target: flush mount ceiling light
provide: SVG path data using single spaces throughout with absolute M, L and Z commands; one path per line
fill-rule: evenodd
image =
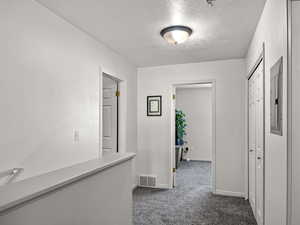
M 164 28 L 160 33 L 163 38 L 169 43 L 172 44 L 179 44 L 184 42 L 189 38 L 193 31 L 192 30 L 192 29 L 186 26 L 182 26 L 178 25 L 176 26 L 172 26 Z
M 207 4 L 211 7 L 215 6 L 214 5 L 214 2 L 217 0 L 207 0 Z

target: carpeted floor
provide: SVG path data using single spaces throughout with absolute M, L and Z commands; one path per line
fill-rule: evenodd
M 210 181 L 211 166 L 210 162 L 191 161 L 182 163 L 177 171 L 177 187 L 171 190 L 162 190 L 146 188 L 137 188 L 134 192 L 134 225 L 256 225 L 255 219 L 252 213 L 249 203 L 241 198 L 219 196 L 213 195 L 210 191 L 211 186 Z

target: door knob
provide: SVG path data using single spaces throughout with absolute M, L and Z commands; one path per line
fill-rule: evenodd
M 262 157 L 257 157 L 258 160 L 262 159 L 260 158 Z
M 251 149 L 250 148 L 250 152 L 253 152 L 255 150 Z

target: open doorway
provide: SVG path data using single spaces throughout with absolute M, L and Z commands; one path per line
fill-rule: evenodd
M 119 80 L 107 74 L 103 73 L 102 80 L 103 97 L 102 110 L 103 119 L 102 128 L 102 141 L 103 139 L 102 149 L 103 155 L 105 155 L 119 152 L 119 140 L 118 142 L 119 127 Z
M 174 164 L 173 171 L 173 187 L 179 187 L 183 185 L 205 186 L 210 191 L 215 192 L 215 82 L 206 82 L 204 83 L 182 84 L 174 86 L 174 95 L 173 99 L 174 119 L 173 121 L 174 125 L 175 146 L 173 151 L 173 160 Z

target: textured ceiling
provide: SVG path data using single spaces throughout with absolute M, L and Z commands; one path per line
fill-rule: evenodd
M 264 6 L 265 0 L 217 0 L 214 7 L 208 7 L 205 0 L 37 0 L 58 15 L 64 18 L 97 39 L 110 47 L 133 63 L 138 67 L 186 63 L 244 57 L 254 32 Z M 175 46 L 169 44 L 161 38 L 159 34 L 162 28 L 172 25 L 186 25 L 191 27 L 194 32 L 188 41 L 183 44 Z

